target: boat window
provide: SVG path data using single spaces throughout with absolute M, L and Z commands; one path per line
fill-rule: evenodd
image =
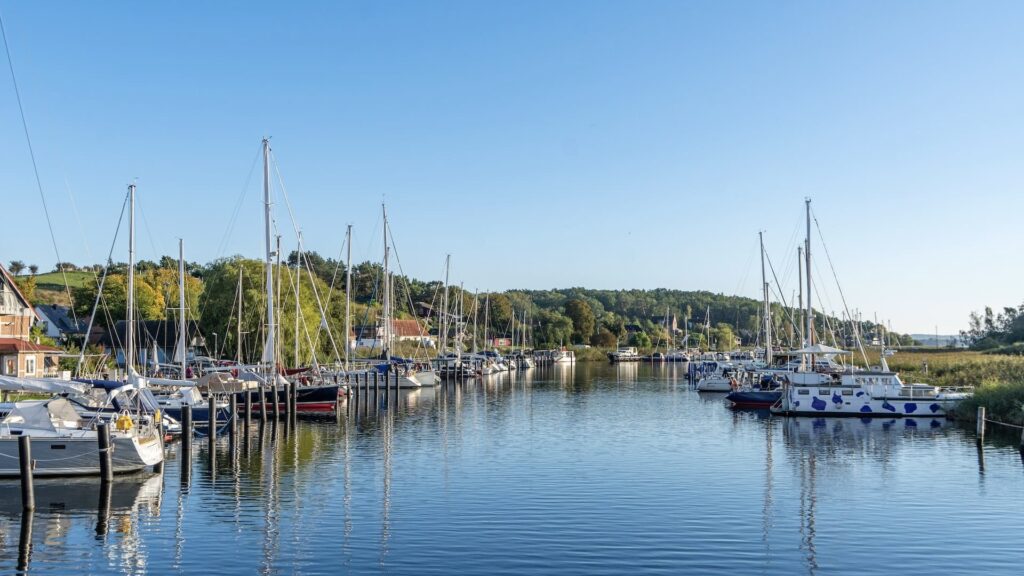
M 62 444 L 54 444 L 49 447 L 53 450 L 62 450 L 66 449 L 66 445 Z
M 827 389 L 819 389 L 818 391 L 819 395 L 824 396 L 830 396 L 831 394 L 831 390 L 826 388 Z
M 844 396 L 848 396 L 853 395 L 854 391 L 851 389 L 845 389 L 841 391 Z
M 799 389 L 797 393 L 800 395 L 807 395 L 809 394 L 809 390 L 807 389 Z

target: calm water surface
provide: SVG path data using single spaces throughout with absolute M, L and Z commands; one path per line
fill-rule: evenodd
M 920 574 L 1021 574 L 1024 557 L 1024 467 L 1014 442 L 987 443 L 981 462 L 972 433 L 938 420 L 784 419 L 726 410 L 721 395 L 706 395 L 687 388 L 682 367 L 579 365 L 575 367 L 533 369 L 529 374 L 405 395 L 399 409 L 372 402 L 351 407 L 336 420 L 300 421 L 294 429 L 270 426 L 242 437 L 234 451 L 222 438 L 212 467 L 205 441 L 198 441 L 190 468 L 184 471 L 177 446 L 171 446 L 164 474 L 118 479 L 106 504 L 95 481 L 37 482 L 37 512 L 23 519 L 17 483 L 0 483 L 0 571 L 45 574 L 291 574 L 295 573 L 482 574 L 791 574 L 795 573 Z

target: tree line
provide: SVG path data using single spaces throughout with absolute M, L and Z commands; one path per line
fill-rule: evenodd
M 723 350 L 760 343 L 762 302 L 749 298 L 698 291 L 668 290 L 596 290 L 579 287 L 547 290 L 514 290 L 476 294 L 451 285 L 448 302 L 457 303 L 463 317 L 455 319 L 465 337 L 465 347 L 486 347 L 482 336 L 527 338 L 528 345 L 539 348 L 579 345 L 610 347 L 629 345 L 644 348 L 664 348 L 683 345 L 681 333 L 689 333 L 688 345 Z M 136 307 L 139 320 L 176 319 L 182 308 L 199 325 L 212 352 L 233 358 L 239 350 L 244 360 L 259 359 L 266 319 L 265 271 L 263 261 L 234 256 L 206 264 L 186 263 L 185 307 L 178 297 L 178 262 L 168 255 L 157 261 L 143 261 L 136 265 Z M 274 270 L 279 314 L 278 323 L 283 359 L 291 365 L 303 364 L 315 357 L 326 362 L 344 354 L 345 263 L 311 252 L 292 252 Z M 82 319 L 92 314 L 101 280 L 104 288 L 94 323 L 108 330 L 125 316 L 127 297 L 126 264 L 110 264 L 105 277 L 100 272 L 72 291 L 75 313 Z M 395 275 L 395 317 L 418 318 L 437 335 L 443 283 Z M 380 291 L 383 270 L 379 263 L 365 262 L 352 266 L 352 325 L 375 326 L 383 306 Z M 866 322 L 856 324 L 818 313 L 815 318 L 816 332 L 833 335 L 824 341 L 841 346 L 853 346 L 853 333 L 874 333 L 885 328 Z M 799 346 L 799 330 L 794 328 L 794 311 L 772 303 L 772 323 L 777 345 Z M 894 334 L 888 337 L 900 343 L 913 343 L 909 336 Z M 448 313 L 455 314 L 456 306 L 452 304 Z

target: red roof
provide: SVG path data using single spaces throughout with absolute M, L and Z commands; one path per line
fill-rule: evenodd
M 392 322 L 392 328 L 394 336 L 399 337 L 407 337 L 426 336 L 426 332 L 417 320 L 402 320 L 394 319 Z
M 17 353 L 28 352 L 59 353 L 63 351 L 58 348 L 39 344 L 29 341 L 16 338 L 0 338 L 0 353 L 4 353 L 19 352 Z

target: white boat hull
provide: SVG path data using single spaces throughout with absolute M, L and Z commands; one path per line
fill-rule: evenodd
M 730 392 L 733 388 L 732 383 L 730 379 L 717 376 L 709 376 L 698 381 L 696 388 L 699 391 L 714 392 Z
M 31 448 L 35 466 L 33 474 L 40 477 L 55 476 L 96 475 L 100 474 L 98 444 L 95 432 L 84 431 L 81 435 L 52 437 L 42 436 L 32 437 Z M 112 463 L 114 472 L 119 474 L 138 471 L 157 464 L 163 461 L 163 442 L 155 430 L 141 436 L 133 435 L 112 434 L 111 441 L 113 446 Z M 14 436 L 0 437 L 0 477 L 20 477 L 18 438 Z

